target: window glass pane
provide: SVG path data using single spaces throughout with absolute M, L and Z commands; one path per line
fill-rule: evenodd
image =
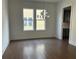
M 33 9 L 23 9 L 23 16 L 24 26 L 24 30 L 33 30 L 33 18 L 34 20 L 33 16 L 34 18 L 33 13 Z
M 45 15 L 44 17 L 45 13 L 45 10 L 41 9 L 37 9 L 36 12 L 36 30 L 45 30 Z

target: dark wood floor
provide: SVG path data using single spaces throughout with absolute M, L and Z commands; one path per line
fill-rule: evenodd
M 3 59 L 76 59 L 76 47 L 73 46 L 68 44 L 67 41 L 63 40 L 51 39 L 40 39 L 42 40 L 36 39 L 38 40 L 29 40 L 19 41 L 15 41 L 11 42 L 11 43 L 5 52 L 3 56 Z

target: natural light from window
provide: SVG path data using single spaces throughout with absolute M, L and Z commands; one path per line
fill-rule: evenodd
M 33 21 L 34 19 L 33 12 L 34 14 L 33 9 L 23 9 L 23 14 L 24 26 L 24 30 L 33 30 Z
M 36 30 L 45 30 L 45 18 L 44 13 L 45 15 L 45 10 L 41 9 L 36 9 Z
M 23 23 L 24 21 L 23 26 L 24 27 L 23 30 L 25 31 L 34 30 L 35 28 L 36 31 L 41 30 L 45 30 L 45 15 L 44 17 L 45 13 L 45 10 L 43 9 L 35 9 L 35 12 L 34 9 L 23 8 Z M 36 14 L 35 15 L 35 13 L 36 13 Z

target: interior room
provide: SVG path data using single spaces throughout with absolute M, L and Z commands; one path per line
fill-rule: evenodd
M 2 0 L 2 59 L 76 59 L 76 0 Z

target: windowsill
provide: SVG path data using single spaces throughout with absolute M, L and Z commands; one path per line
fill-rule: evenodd
M 23 32 L 33 32 L 35 30 L 23 30 Z
M 45 30 L 36 30 L 36 32 L 43 32 L 47 30 Z

